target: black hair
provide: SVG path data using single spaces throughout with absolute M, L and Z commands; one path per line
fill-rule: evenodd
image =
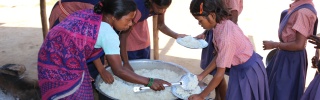
M 216 15 L 216 22 L 218 23 L 225 18 L 226 18 L 231 15 L 228 9 L 225 6 L 225 2 L 224 4 L 223 0 L 192 0 L 191 4 L 190 5 L 190 11 L 193 16 L 206 16 L 206 17 L 211 13 L 215 13 Z M 200 5 L 201 7 L 202 5 L 202 11 L 200 11 L 201 9 Z
M 116 19 L 120 19 L 124 16 L 128 14 L 133 11 L 136 11 L 136 5 L 134 1 L 132 0 L 100 0 L 100 2 L 94 6 L 94 12 L 98 14 L 104 13 L 102 14 L 109 14 L 113 15 Z
M 159 6 L 162 7 L 169 7 L 171 4 L 172 0 L 150 0 Z M 149 8 L 151 7 L 151 2 L 149 0 L 145 0 L 145 5 L 148 9 Z

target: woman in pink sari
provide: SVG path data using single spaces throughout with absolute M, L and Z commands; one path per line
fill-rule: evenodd
M 94 6 L 94 10 L 88 9 L 75 12 L 50 30 L 40 49 L 38 56 L 38 76 L 42 99 L 46 100 L 50 99 L 51 100 L 61 99 L 66 100 L 73 100 L 77 99 L 82 100 L 94 100 L 90 77 L 86 63 L 86 62 L 93 61 L 101 64 L 100 60 L 97 60 L 99 56 L 105 54 L 113 72 L 118 77 L 130 82 L 140 84 L 147 85 L 154 90 L 161 90 L 165 89 L 163 84 L 171 84 L 162 80 L 143 77 L 136 74 L 128 68 L 122 66 L 119 47 L 120 43 L 119 36 L 113 29 L 114 28 L 118 30 L 127 30 L 132 24 L 132 19 L 134 18 L 136 11 L 136 4 L 131 0 L 105 0 Z M 106 83 L 113 83 L 113 76 L 108 72 Z

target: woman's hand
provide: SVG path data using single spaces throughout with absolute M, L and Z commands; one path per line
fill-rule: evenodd
M 182 38 L 188 35 L 185 34 L 177 34 L 176 39 L 178 38 Z
M 159 79 L 154 79 L 154 81 L 150 88 L 156 91 L 160 91 L 165 89 L 166 88 L 162 85 L 167 84 L 168 86 L 172 86 L 171 85 L 169 82 Z
M 315 45 L 317 45 L 313 48 L 320 49 L 320 38 L 314 35 L 311 35 L 308 39 L 310 40 L 308 42 L 313 44 Z
M 104 70 L 100 72 L 100 75 L 104 82 L 110 84 L 112 84 L 114 81 L 114 79 L 111 73 L 106 70 Z
M 271 49 L 276 48 L 278 47 L 279 43 L 271 41 L 263 41 L 263 50 L 267 50 Z
M 188 100 L 204 100 L 204 97 L 202 97 L 198 94 L 194 94 L 194 95 L 189 96 Z

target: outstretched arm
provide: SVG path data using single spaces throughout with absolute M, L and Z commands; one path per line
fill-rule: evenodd
M 140 76 L 134 73 L 134 72 L 127 68 L 123 67 L 122 68 L 121 57 L 118 55 L 106 55 L 107 59 L 108 60 L 112 70 L 115 75 L 124 80 L 135 83 L 140 84 L 144 84 L 144 85 L 148 84 L 148 78 Z
M 195 38 L 200 39 L 205 39 L 206 37 L 206 33 L 210 30 L 204 30 L 204 32 L 203 32 L 195 37 Z
M 99 73 L 104 82 L 109 83 L 109 84 L 114 82 L 114 79 L 110 72 L 107 71 L 103 65 L 100 58 L 97 59 L 93 61 L 93 62 Z
M 218 66 L 217 71 L 218 72 L 214 75 L 212 79 L 208 85 L 200 94 L 201 97 L 205 97 L 219 85 L 224 76 L 225 70 L 227 68 L 219 68 Z
M 158 24 L 158 29 L 163 33 L 175 39 L 178 39 L 176 38 L 187 36 L 184 34 L 179 34 L 173 31 L 169 28 L 166 26 L 164 20 L 165 22 L 164 15 L 165 17 L 165 13 L 161 15 L 158 15 L 158 22 L 157 26 Z
M 225 70 L 225 68 L 219 68 L 218 66 L 217 71 L 217 73 L 215 74 L 210 82 L 206 88 L 199 94 L 191 95 L 189 98 L 189 100 L 204 100 L 205 97 L 209 95 L 209 93 L 215 89 L 220 83 L 222 80 L 224 76 Z
M 138 75 L 129 69 L 124 67 L 122 67 L 121 60 L 121 59 L 120 55 L 106 55 L 107 59 L 109 62 L 112 70 L 115 75 L 124 80 L 133 83 L 147 85 L 149 82 L 149 78 Z M 168 82 L 160 79 L 154 79 L 153 83 L 150 88 L 157 91 L 159 90 L 163 90 L 166 88 L 163 85 L 163 84 L 172 85 Z
M 215 64 L 216 60 L 216 58 L 215 56 L 213 60 L 212 58 L 212 60 L 208 66 L 207 68 L 206 66 L 206 68 L 202 73 L 198 75 L 198 79 L 199 81 L 203 80 L 206 76 L 216 68 L 216 62 Z

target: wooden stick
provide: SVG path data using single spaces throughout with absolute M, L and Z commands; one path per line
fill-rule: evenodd
M 156 15 L 154 16 L 153 17 L 153 48 L 154 60 L 159 60 L 159 47 L 158 40 L 159 42 L 158 31 L 158 16 Z
M 40 7 L 41 19 L 42 25 L 43 39 L 45 39 L 46 34 L 47 36 L 48 30 L 47 20 L 46 11 L 46 0 L 40 0 Z

